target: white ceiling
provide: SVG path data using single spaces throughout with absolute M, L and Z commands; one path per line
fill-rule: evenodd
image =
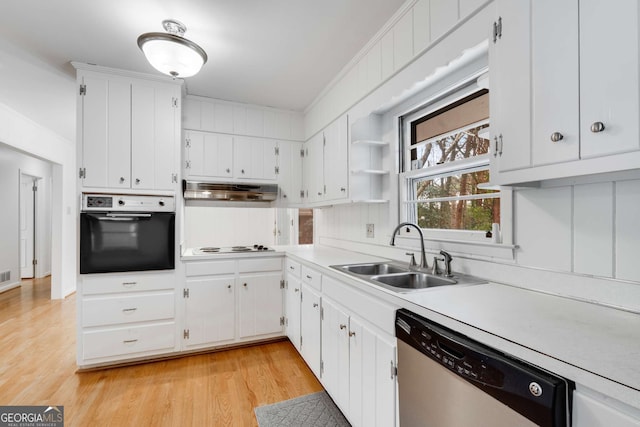
M 3 0 L 0 15 L 0 100 L 37 121 L 50 126 L 67 138 L 75 132 L 68 125 L 76 119 L 59 117 L 69 108 L 75 110 L 74 71 L 68 62 L 79 61 L 109 67 L 148 73 L 157 73 L 146 61 L 136 42 L 138 36 L 146 32 L 163 31 L 161 21 L 168 18 L 177 19 L 187 26 L 185 37 L 199 44 L 208 54 L 209 60 L 200 73 L 186 81 L 187 93 L 204 96 L 302 111 L 399 8 L 406 0 L 91 0 Z M 23 83 L 28 76 L 30 89 L 38 92 L 36 100 L 25 99 Z

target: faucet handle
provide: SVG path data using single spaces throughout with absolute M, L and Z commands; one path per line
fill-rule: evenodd
M 416 262 L 415 258 L 414 253 L 410 252 L 407 252 L 406 255 L 411 257 L 410 260 L 409 266 L 411 267 L 415 267 L 417 265 Z
M 440 258 L 434 255 L 432 269 L 431 274 L 436 275 L 440 275 L 443 273 L 442 272 L 439 268 L 438 263 L 439 261 L 443 261 L 444 263 L 445 259 L 444 258 Z
M 452 275 L 451 265 L 452 257 L 449 253 L 441 249 L 440 253 L 444 258 L 443 260 L 445 264 L 445 276 L 447 277 L 451 277 Z

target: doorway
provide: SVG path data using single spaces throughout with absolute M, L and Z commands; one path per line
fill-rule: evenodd
M 30 279 L 36 277 L 35 266 L 37 262 L 36 253 L 36 208 L 37 204 L 36 199 L 38 180 L 40 178 L 21 173 L 20 178 L 19 201 L 20 211 L 19 220 L 20 230 L 19 235 L 20 243 L 19 247 L 20 253 L 20 274 L 21 279 Z

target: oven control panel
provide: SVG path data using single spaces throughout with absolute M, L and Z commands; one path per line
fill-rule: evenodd
M 112 194 L 95 194 L 83 193 L 82 198 L 82 211 L 110 211 L 143 212 L 175 212 L 175 196 L 169 196 L 144 195 Z

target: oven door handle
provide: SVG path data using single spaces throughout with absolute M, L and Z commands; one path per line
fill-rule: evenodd
M 148 213 L 129 213 L 125 214 L 113 213 L 107 213 L 106 216 L 101 216 L 96 219 L 103 221 L 121 221 L 134 220 L 140 218 L 151 218 L 152 214 Z

